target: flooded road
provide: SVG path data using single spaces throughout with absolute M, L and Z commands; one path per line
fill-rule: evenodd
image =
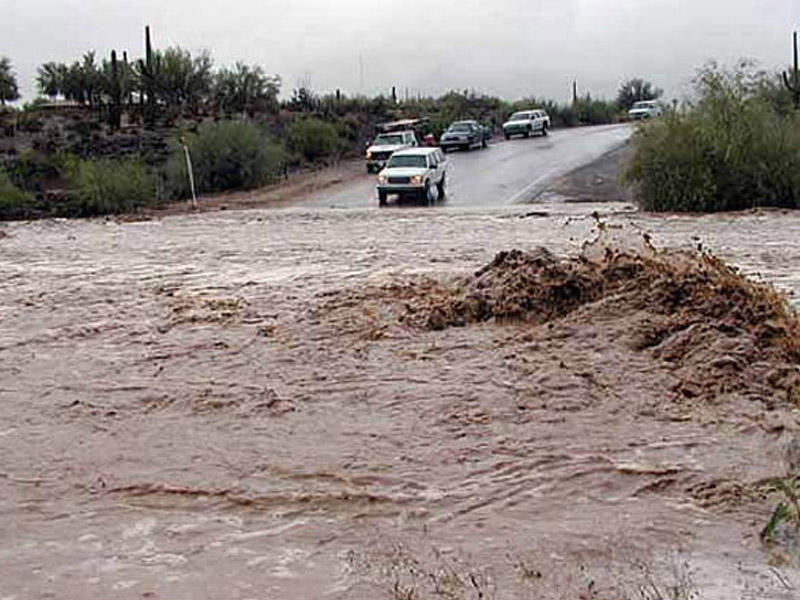
M 436 330 L 416 328 L 400 318 L 418 300 L 407 291 L 475 272 L 502 250 L 544 247 L 557 256 L 575 256 L 595 229 L 594 210 L 624 241 L 648 231 L 658 247 L 691 249 L 700 244 L 788 294 L 800 294 L 800 214 L 775 212 L 702 217 L 640 216 L 624 205 L 544 205 L 495 209 L 311 210 L 303 208 L 198 214 L 132 223 L 97 220 L 3 224 L 0 250 L 0 598 L 130 598 L 209 599 L 392 598 L 416 585 L 408 564 L 466 598 L 577 597 L 588 590 L 640 590 L 647 572 L 663 587 L 689 578 L 705 598 L 791 598 L 800 584 L 791 563 L 768 563 L 758 535 L 774 505 L 747 494 L 759 481 L 783 473 L 782 446 L 800 427 L 797 406 L 761 389 L 759 397 L 728 391 L 703 402 L 674 396 L 681 369 L 630 341 L 631 326 L 651 318 L 643 306 L 630 311 L 611 296 L 544 324 L 482 323 Z M 681 548 L 677 573 L 662 562 Z
M 439 207 L 496 207 L 530 201 L 554 179 L 595 160 L 623 144 L 633 132 L 631 124 L 571 128 L 552 131 L 547 137 L 515 138 L 507 141 L 497 140 L 484 150 L 448 152 L 447 196 L 439 201 Z M 294 205 L 312 208 L 356 208 L 377 207 L 376 175 L 355 178 L 338 186 L 311 194 Z

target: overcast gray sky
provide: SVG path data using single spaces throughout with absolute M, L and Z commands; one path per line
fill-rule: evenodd
M 791 61 L 791 30 L 800 28 L 800 0 L 336 0 L 230 0 L 226 2 L 189 0 L 0 0 L 0 54 L 10 57 L 26 101 L 34 98 L 36 67 L 47 61 L 71 62 L 92 48 L 105 57 L 113 48 L 139 58 L 143 53 L 143 26 L 150 23 L 156 48 L 178 45 L 193 51 L 208 48 L 219 66 L 239 60 L 258 64 L 283 78 L 285 95 L 306 80 L 317 93 L 339 88 L 349 93 L 375 94 L 396 85 L 401 92 L 441 94 L 449 89 L 471 89 L 512 99 L 532 95 L 568 100 L 573 78 L 577 78 L 580 92 L 613 99 L 622 80 L 640 75 L 666 90 L 667 97 L 682 97 L 693 71 L 711 58 L 728 64 L 742 57 L 755 58 L 766 68 L 783 68 Z

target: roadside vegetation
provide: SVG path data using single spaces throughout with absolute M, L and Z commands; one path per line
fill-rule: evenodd
M 726 69 L 712 63 L 700 70 L 695 78 L 696 100 L 680 110 L 670 110 L 661 118 L 640 128 L 634 136 L 632 156 L 622 178 L 636 190 L 642 209 L 654 211 L 710 212 L 740 210 L 760 206 L 797 208 L 800 203 L 800 115 L 792 109 L 792 98 L 776 75 L 756 70 L 751 63 L 743 62 L 734 69 Z
M 153 203 L 156 193 L 155 183 L 152 176 L 136 158 L 119 160 L 110 159 L 90 160 L 82 160 L 71 162 L 67 176 L 70 192 L 65 201 L 54 207 L 56 215 L 71 216 L 91 216 L 118 213 L 128 213 Z
M 203 122 L 196 131 L 184 136 L 191 158 L 197 194 L 239 189 L 249 189 L 272 183 L 279 177 L 286 162 L 286 153 L 282 145 L 271 139 L 263 129 L 254 124 L 240 121 Z M 165 171 L 166 196 L 171 199 L 188 198 L 190 194 L 187 166 L 181 140 L 174 138 Z
M 345 150 L 345 145 L 340 132 L 334 124 L 315 117 L 301 118 L 294 118 L 286 129 L 286 142 L 289 149 L 296 157 L 311 162 L 337 157 Z
M 0 169 L 0 219 L 7 220 L 25 218 L 32 214 L 33 204 L 34 200 L 32 196 L 22 190 L 13 183 L 8 175 L 4 170 Z

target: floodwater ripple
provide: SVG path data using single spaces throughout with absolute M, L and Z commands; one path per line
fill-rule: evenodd
M 360 591 L 342 579 L 342 554 L 383 540 L 400 539 L 462 550 L 478 564 L 500 568 L 510 547 L 545 546 L 551 556 L 605 551 L 621 534 L 632 548 L 668 548 L 680 542 L 697 553 L 706 598 L 729 598 L 742 565 L 758 574 L 767 569 L 752 526 L 770 508 L 747 501 L 747 486 L 780 472 L 779 445 L 800 428 L 798 410 L 788 403 L 729 395 L 716 404 L 676 401 L 669 393 L 679 376 L 666 362 L 630 347 L 628 330 L 636 315 L 616 314 L 611 300 L 603 317 L 581 315 L 542 326 L 479 324 L 436 331 L 417 329 L 399 319 L 411 301 L 401 294 L 417 288 L 433 294 L 454 277 L 472 273 L 504 249 L 545 247 L 557 256 L 574 255 L 595 233 L 595 211 L 621 239 L 647 233 L 659 248 L 707 248 L 748 274 L 773 284 L 793 301 L 800 293 L 800 214 L 775 211 L 702 217 L 640 215 L 624 205 L 552 204 L 539 205 L 535 215 L 520 207 L 495 210 L 316 211 L 297 209 L 189 215 L 138 223 L 92 220 L 4 224 L 0 248 L 0 454 L 0 556 L 2 597 L 282 597 L 359 597 Z M 780 597 L 780 583 L 760 581 L 764 597 Z M 401 295 L 386 303 L 386 289 Z

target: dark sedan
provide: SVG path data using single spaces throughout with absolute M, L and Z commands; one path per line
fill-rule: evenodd
M 485 127 L 478 122 L 473 120 L 466 120 L 452 123 L 449 127 L 442 135 L 439 142 L 440 147 L 445 151 L 454 148 L 459 148 L 464 150 L 468 150 L 474 148 L 485 148 L 491 136 L 489 129 Z

